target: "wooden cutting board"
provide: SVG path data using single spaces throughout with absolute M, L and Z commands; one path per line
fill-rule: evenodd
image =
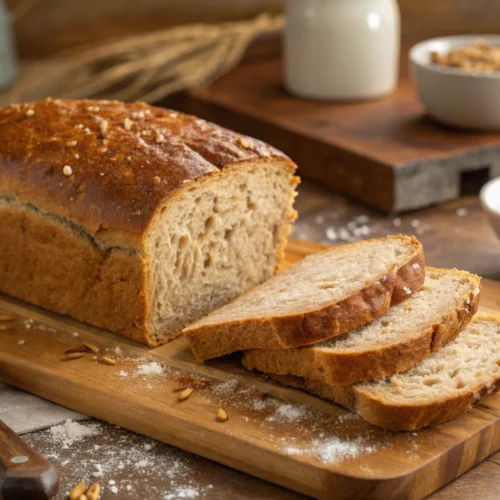
M 388 433 L 368 424 L 334 405 L 307 394 L 269 382 L 262 376 L 246 372 L 234 357 L 202 365 L 194 359 L 184 339 L 179 339 L 154 350 L 78 322 L 42 310 L 1 295 L 0 311 L 14 314 L 17 320 L 1 324 L 10 330 L 0 330 L 0 380 L 55 402 L 200 455 L 299 492 L 319 498 L 419 499 L 428 495 L 466 471 L 500 448 L 500 396 L 492 396 L 454 421 L 434 428 L 412 433 Z M 111 367 L 96 361 L 91 353 L 74 361 L 62 361 L 64 349 L 84 341 L 90 342 L 118 361 Z M 484 281 L 482 295 L 482 310 L 500 313 L 500 282 Z M 324 247 L 315 243 L 292 241 L 287 250 L 287 262 L 291 263 Z M 179 403 L 176 388 L 195 385 L 194 391 L 187 400 Z M 216 414 L 218 407 L 224 408 L 230 418 L 225 422 L 217 421 Z M 159 374 L 143 374 L 159 368 L 164 370 Z
M 186 94 L 180 99 L 165 103 L 240 132 L 263 140 L 282 150 L 297 162 L 301 176 L 317 180 L 340 193 L 344 193 L 384 211 L 406 211 L 458 198 L 464 188 L 474 191 L 489 178 L 500 175 L 500 134 L 482 133 L 458 130 L 438 124 L 427 117 L 408 75 L 408 50 L 412 43 L 404 40 L 401 55 L 401 78 L 397 89 L 393 94 L 382 99 L 362 102 L 330 102 L 299 99 L 287 93 L 283 87 L 283 73 L 279 38 L 254 44 L 243 63 L 201 92 Z

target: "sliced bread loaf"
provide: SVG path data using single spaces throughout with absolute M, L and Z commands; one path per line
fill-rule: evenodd
M 400 303 L 422 287 L 425 276 L 423 247 L 416 239 L 399 235 L 338 246 L 307 257 L 295 265 L 264 283 L 228 305 L 187 327 L 183 331 L 190 341 L 193 352 L 200 361 L 237 351 L 255 348 L 276 349 L 308 345 L 339 335 L 366 324 L 385 313 L 392 304 Z
M 412 430 L 449 421 L 468 409 L 482 397 L 500 390 L 500 318 L 484 314 L 479 312 L 471 322 L 453 342 L 431 355 L 420 364 L 405 372 L 377 381 L 359 383 L 352 386 L 334 386 L 293 376 L 273 376 L 272 378 L 285 384 L 311 392 L 353 411 L 372 424 L 392 430 Z
M 272 147 L 188 115 L 139 103 L 123 103 L 118 101 L 62 100 L 47 99 L 41 102 L 12 105 L 0 110 L 0 291 L 36 305 L 112 331 L 151 346 L 156 346 L 180 335 L 182 328 L 270 278 L 281 265 L 291 222 L 297 217 L 292 205 L 298 180 L 294 175 L 296 164 Z
M 293 349 L 267 350 L 257 349 L 244 352 L 243 363 L 247 368 L 280 375 L 293 375 L 334 385 L 350 385 L 360 381 L 377 379 L 409 369 L 455 338 L 476 312 L 478 306 L 480 277 L 462 271 L 427 268 L 424 286 L 406 301 L 393 307 L 383 316 L 360 328 L 329 340 L 311 346 Z

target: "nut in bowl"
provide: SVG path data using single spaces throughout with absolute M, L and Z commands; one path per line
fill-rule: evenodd
M 500 35 L 466 35 L 437 38 L 421 42 L 412 47 L 409 54 L 413 80 L 420 99 L 431 117 L 444 124 L 465 129 L 500 131 L 500 70 L 495 62 L 500 49 Z
M 482 207 L 487 214 L 488 218 L 493 229 L 500 239 L 500 177 L 498 177 L 485 184 L 480 193 L 480 199 Z

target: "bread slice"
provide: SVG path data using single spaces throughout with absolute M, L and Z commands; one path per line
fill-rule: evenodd
M 410 370 L 378 381 L 364 382 L 349 386 L 334 386 L 293 376 L 271 376 L 276 380 L 285 384 L 311 392 L 336 403 L 356 413 L 372 424 L 391 430 L 413 430 L 445 422 L 453 419 L 476 403 L 483 396 L 497 392 L 500 388 L 500 318 L 479 312 L 455 340 L 440 350 L 433 353 L 424 361 Z
M 243 363 L 247 368 L 280 375 L 294 375 L 335 385 L 350 385 L 360 381 L 377 379 L 409 369 L 455 338 L 476 312 L 479 301 L 479 277 L 462 271 L 427 268 L 424 286 L 403 303 L 394 306 L 383 316 L 360 328 L 329 340 L 311 346 L 293 349 L 269 350 L 256 349 L 244 353 Z
M 368 323 L 386 312 L 392 304 L 400 303 L 422 287 L 425 275 L 423 248 L 416 239 L 399 235 L 338 246 L 307 257 L 295 265 L 226 306 L 182 330 L 190 341 L 193 352 L 201 360 L 221 356 L 235 351 L 255 348 L 276 349 L 307 345 L 339 335 Z

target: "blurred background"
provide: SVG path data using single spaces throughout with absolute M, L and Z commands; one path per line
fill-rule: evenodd
M 459 109 L 465 117 L 490 115 L 500 123 L 500 81 L 498 74 L 482 82 L 491 86 L 491 92 L 478 91 L 476 84 L 464 87 L 465 96 L 457 94 L 453 71 L 435 71 L 428 62 L 430 50 L 424 47 L 422 69 L 443 75 L 443 81 L 434 81 L 434 75 L 423 75 L 424 82 L 415 79 L 408 56 L 412 45 L 431 38 L 470 34 L 484 36 L 499 32 L 500 2 L 496 0 L 172 0 L 4 0 L 1 12 L 0 77 L 5 82 L 0 92 L 0 105 L 53 97 L 140 100 L 185 111 L 271 143 L 297 161 L 303 182 L 297 204 L 300 215 L 293 236 L 331 243 L 349 241 L 396 232 L 414 234 L 426 241 L 429 256 L 435 243 L 443 265 L 455 265 L 451 253 L 443 253 L 437 238 L 448 233 L 464 255 L 469 247 L 480 254 L 461 267 L 495 278 L 500 271 L 500 259 L 488 219 L 500 234 L 500 208 L 482 211 L 478 191 L 487 181 L 500 175 L 500 128 L 456 127 L 433 115 L 422 89 L 430 91 L 438 105 L 445 103 L 449 112 Z M 500 184 L 489 193 L 490 206 L 500 197 Z M 343 89 L 336 88 L 339 74 L 345 76 Z M 343 100 L 346 90 L 356 87 L 356 93 Z M 368 88 L 378 80 L 381 88 Z
M 284 9 L 285 0 L 213 0 L 209 2 L 202 0 L 143 0 L 139 2 L 132 0 L 6 0 L 6 5 L 16 18 L 14 28 L 18 50 L 21 58 L 45 57 L 82 44 L 164 29 L 173 26 L 200 22 L 215 24 L 226 21 L 250 20 L 262 12 L 277 14 Z M 500 2 L 493 0 L 399 0 L 402 22 L 402 34 L 416 40 L 450 34 L 473 33 L 498 33 L 500 13 Z

